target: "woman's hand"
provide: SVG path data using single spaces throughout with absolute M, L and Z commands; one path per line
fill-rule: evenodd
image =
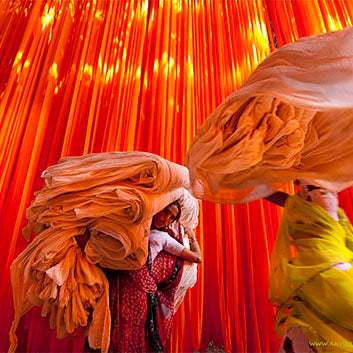
M 190 250 L 186 248 L 184 248 L 184 249 L 180 255 L 180 257 L 186 260 L 197 263 L 201 263 L 202 261 L 202 257 L 199 245 L 196 238 L 194 231 L 191 229 L 185 229 L 185 233 L 187 236 L 189 240 L 190 246 Z
M 196 238 L 194 231 L 191 229 L 184 228 L 186 229 L 184 230 L 186 235 L 189 240 L 189 241 L 197 239 Z

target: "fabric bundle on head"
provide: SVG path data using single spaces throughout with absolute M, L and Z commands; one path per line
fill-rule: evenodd
M 34 305 L 43 305 L 42 315 L 51 314 L 51 327 L 57 327 L 58 337 L 63 337 L 74 332 L 77 327 L 87 326 L 89 316 L 92 310 L 92 319 L 88 329 L 89 342 L 92 348 L 99 348 L 104 352 L 108 351 L 110 336 L 110 320 L 108 283 L 103 272 L 96 264 L 112 269 L 131 270 L 140 268 L 146 261 L 148 253 L 148 237 L 152 216 L 174 201 L 180 199 L 182 216 L 180 222 L 185 228 L 196 227 L 198 220 L 198 201 L 191 196 L 185 188 L 189 188 L 189 177 L 187 168 L 168 161 L 156 155 L 142 152 L 114 152 L 64 158 L 43 172 L 46 184 L 44 188 L 36 193 L 36 197 L 27 211 L 28 226 L 24 230 L 24 235 L 29 241 L 32 231 L 37 235 L 31 243 L 14 261 L 11 268 L 11 279 L 14 293 L 15 317 L 10 334 L 10 351 L 15 349 L 17 343 L 15 333 L 20 317 Z M 84 234 L 90 235 L 83 251 L 78 245 L 75 237 Z
M 186 163 L 190 171 L 193 192 L 196 197 L 216 202 L 227 203 L 245 202 L 268 196 L 288 181 L 298 178 L 320 179 L 325 182 L 327 189 L 337 192 L 353 184 L 353 156 L 351 127 L 353 123 L 353 27 L 344 30 L 301 39 L 294 43 L 284 46 L 265 59 L 239 90 L 229 96 L 208 118 L 200 128 L 186 156 Z

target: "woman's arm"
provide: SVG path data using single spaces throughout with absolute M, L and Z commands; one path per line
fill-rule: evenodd
M 285 202 L 287 199 L 289 195 L 288 194 L 284 192 L 278 191 L 265 198 L 265 199 L 282 207 L 284 207 Z
M 181 254 L 178 256 L 185 260 L 196 263 L 200 263 L 202 262 L 202 258 L 200 249 L 196 239 L 194 240 L 196 241 L 190 242 L 190 250 L 185 247 Z
M 151 230 L 150 235 L 150 241 L 151 253 L 155 244 L 153 243 L 163 244 L 162 246 L 163 250 L 171 254 L 179 257 L 185 260 L 197 263 L 199 263 L 202 261 L 200 248 L 197 242 L 194 232 L 191 230 L 185 230 L 185 234 L 189 237 L 190 250 L 167 233 L 162 231 Z
M 180 257 L 188 261 L 194 262 L 197 263 L 201 263 L 202 261 L 202 257 L 199 245 L 195 236 L 194 232 L 191 230 L 185 230 L 185 232 L 188 236 L 190 244 L 190 250 L 185 247 L 179 256 Z

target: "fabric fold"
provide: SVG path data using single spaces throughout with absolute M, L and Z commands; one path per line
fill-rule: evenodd
M 349 263 L 353 262 L 353 249 L 352 245 L 353 229 L 350 223 L 342 211 L 338 209 L 339 223 L 320 206 L 302 199 L 298 194 L 287 199 L 275 244 L 271 255 L 270 284 L 269 298 L 277 308 L 275 317 L 276 331 L 279 337 L 294 327 L 299 326 L 311 341 L 343 344 L 353 340 L 353 303 L 352 296 L 353 274 L 351 266 L 340 270 L 335 264 Z M 317 347 L 319 353 L 325 350 L 325 346 Z M 347 353 L 353 351 L 352 346 L 346 348 Z
M 353 185 L 353 172 L 349 166 L 353 163 L 352 137 L 350 133 L 353 119 L 353 27 L 344 30 L 300 39 L 275 51 L 262 62 L 240 89 L 225 99 L 207 119 L 198 131 L 186 156 L 186 164 L 189 168 L 193 194 L 197 197 L 211 201 L 225 203 L 245 202 L 268 196 L 288 181 L 301 177 L 321 180 L 321 186 L 336 192 Z
M 117 270 L 136 270 L 145 264 L 148 254 L 148 238 L 152 217 L 173 201 L 180 200 L 182 217 L 181 222 L 184 227 L 196 227 L 198 220 L 198 201 L 185 189 L 189 187 L 189 176 L 187 168 L 171 162 L 153 154 L 141 152 L 111 152 L 64 158 L 56 165 L 49 167 L 42 175 L 45 180 L 45 187 L 39 191 L 26 212 L 28 224 L 23 231 L 25 238 L 29 240 L 33 233 L 37 235 L 28 246 L 14 261 L 11 268 L 11 281 L 14 294 L 15 316 L 10 333 L 10 351 L 14 351 L 17 344 L 15 332 L 20 318 L 34 305 L 42 306 L 42 316 L 50 315 L 51 328 L 57 328 L 57 336 L 61 338 L 73 334 L 76 329 L 86 327 L 86 333 L 91 347 L 106 353 L 109 347 L 111 322 L 109 304 L 109 285 L 104 273 L 99 266 Z M 75 237 L 82 235 L 89 237 L 83 252 L 79 246 Z

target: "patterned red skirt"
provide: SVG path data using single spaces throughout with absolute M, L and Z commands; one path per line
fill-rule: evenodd
M 183 260 L 162 251 L 151 264 L 146 264 L 140 269 L 133 271 L 123 271 L 105 270 L 110 286 L 110 307 L 112 319 L 111 341 L 109 352 L 165 352 L 167 348 L 167 343 L 170 336 L 172 321 L 174 314 L 174 295 L 181 278 L 183 266 Z M 90 348 L 86 342 L 84 352 L 100 352 Z

